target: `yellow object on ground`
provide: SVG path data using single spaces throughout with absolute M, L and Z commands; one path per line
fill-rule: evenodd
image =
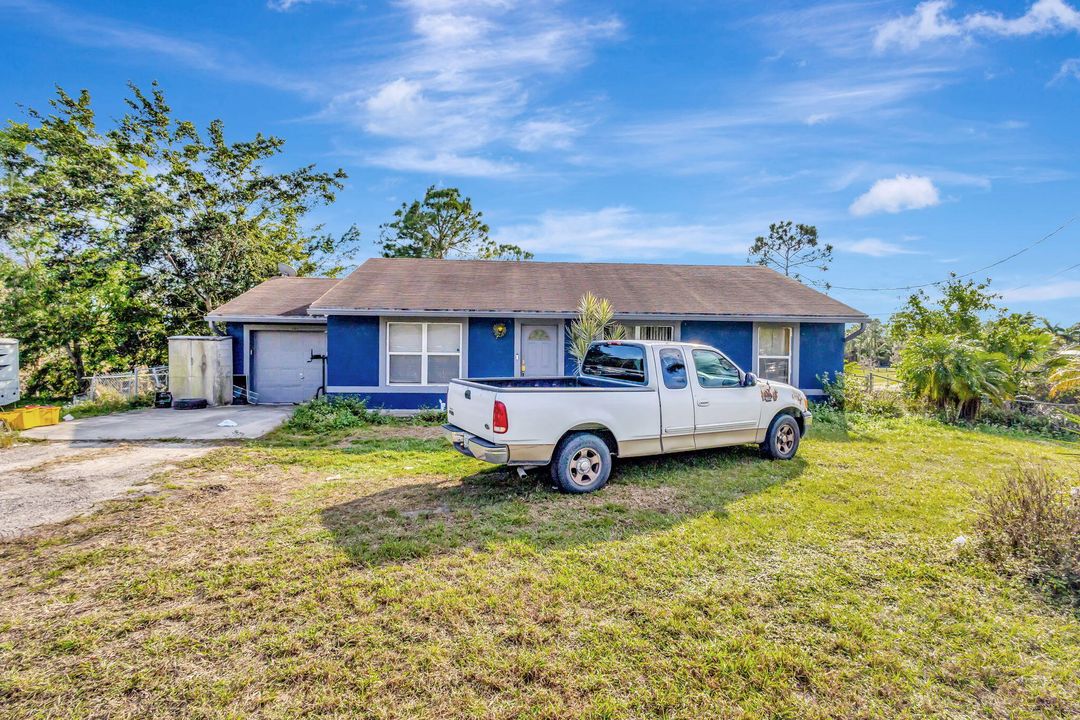
M 16 430 L 21 430 L 26 429 L 24 423 L 24 412 L 22 408 L 11 411 L 0 413 L 0 421 L 2 421 L 7 425 L 9 429 Z
M 38 427 L 59 424 L 59 418 L 60 408 L 55 406 L 27 406 L 8 412 L 0 412 L 0 421 L 4 421 L 11 430 L 26 430 Z

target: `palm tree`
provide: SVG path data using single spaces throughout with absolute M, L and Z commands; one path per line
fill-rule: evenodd
M 1067 363 L 1053 371 L 1049 376 L 1050 388 L 1050 397 L 1056 397 L 1080 390 L 1080 349 L 1075 348 L 1061 353 L 1061 357 L 1067 358 Z
M 912 339 L 902 351 L 898 374 L 912 394 L 926 399 L 933 405 L 950 415 L 971 419 L 977 417 L 983 398 L 999 404 L 1014 391 L 1009 362 L 1003 354 L 983 351 L 966 338 L 934 334 Z
M 626 338 L 626 328 L 614 320 L 615 309 L 609 300 L 598 297 L 591 292 L 586 292 L 579 301 L 578 316 L 571 324 L 567 331 L 569 338 L 569 349 L 577 364 L 579 369 L 592 342 L 607 339 L 617 340 Z

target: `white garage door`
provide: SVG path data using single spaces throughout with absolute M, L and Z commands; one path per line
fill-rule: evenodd
M 319 360 L 309 361 L 312 354 L 326 354 L 326 335 L 324 331 L 294 331 L 266 330 L 252 332 L 251 383 L 260 403 L 291 403 L 302 402 L 312 399 L 322 384 L 323 362 Z

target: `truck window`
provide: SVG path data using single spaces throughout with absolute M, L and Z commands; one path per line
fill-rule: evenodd
M 687 370 L 683 354 L 680 350 L 673 348 L 666 348 L 659 351 L 660 364 L 665 385 L 668 389 L 682 389 L 687 387 Z
M 642 385 L 646 383 L 645 366 L 645 354 L 642 346 L 613 343 L 596 343 L 590 347 L 582 364 L 581 375 L 624 381 Z
M 717 388 L 736 387 L 741 384 L 739 370 L 729 361 L 718 353 L 708 350 L 694 349 L 692 353 L 699 384 L 704 388 Z

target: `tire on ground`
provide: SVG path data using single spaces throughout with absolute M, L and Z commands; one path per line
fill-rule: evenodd
M 794 457 L 798 449 L 801 437 L 801 432 L 797 421 L 792 415 L 783 414 L 777 416 L 771 424 L 764 443 L 761 446 L 764 455 L 772 459 L 783 460 L 789 460 Z
M 560 443 L 552 459 L 551 468 L 552 479 L 557 487 L 565 493 L 588 493 L 599 489 L 607 483 L 612 467 L 612 457 L 607 445 L 599 436 L 586 432 L 579 432 L 568 436 Z

